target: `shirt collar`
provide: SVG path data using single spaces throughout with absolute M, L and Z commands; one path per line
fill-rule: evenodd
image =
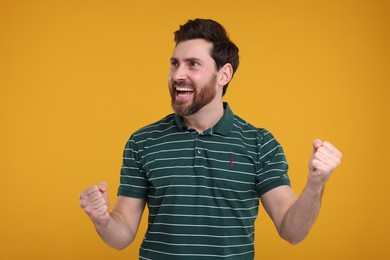
M 231 132 L 233 125 L 234 115 L 227 102 L 223 102 L 224 109 L 224 113 L 222 117 L 217 123 L 217 124 L 212 127 L 211 128 L 206 130 L 203 134 L 213 134 L 213 133 L 226 136 L 227 135 Z M 188 131 L 189 127 L 186 126 L 182 117 L 183 116 L 175 115 L 175 121 L 177 125 L 181 131 Z

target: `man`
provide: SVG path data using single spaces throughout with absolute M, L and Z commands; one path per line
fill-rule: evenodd
M 288 167 L 282 147 L 268 130 L 254 127 L 233 113 L 222 97 L 239 64 L 238 49 L 229 39 L 224 28 L 214 20 L 196 19 L 188 22 L 175 32 L 176 46 L 172 56 L 169 77 L 169 87 L 174 113 L 134 133 L 125 147 L 117 202 L 110 213 L 106 183 L 86 189 L 80 196 L 80 204 L 94 224 L 98 233 L 107 244 L 118 249 L 126 248 L 134 239 L 146 204 L 149 210 L 148 228 L 140 250 L 140 259 L 254 259 L 254 223 L 258 213 L 259 199 L 272 219 L 281 237 L 293 244 L 297 244 L 306 237 L 318 214 L 325 183 L 340 162 L 341 154 L 331 143 L 318 140 L 313 141 L 313 153 L 310 160 L 307 185 L 298 199 L 292 190 L 287 172 Z

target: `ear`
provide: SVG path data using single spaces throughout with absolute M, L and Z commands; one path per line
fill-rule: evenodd
M 230 63 L 226 63 L 223 67 L 222 66 L 218 72 L 218 83 L 220 86 L 224 86 L 229 83 L 232 78 L 233 74 L 233 69 L 231 64 Z

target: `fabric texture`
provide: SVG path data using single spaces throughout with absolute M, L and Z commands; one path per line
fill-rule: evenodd
M 222 118 L 215 126 L 201 133 L 187 127 L 180 116 L 172 114 L 135 132 L 127 142 L 124 152 L 118 195 L 146 199 L 149 212 L 148 228 L 140 249 L 140 259 L 254 259 L 254 223 L 258 213 L 259 197 L 266 192 L 281 185 L 290 185 L 288 174 L 288 165 L 282 147 L 270 132 L 265 129 L 255 127 L 233 114 L 227 103 L 224 103 L 225 112 Z

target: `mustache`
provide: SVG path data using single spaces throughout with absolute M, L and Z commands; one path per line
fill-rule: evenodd
M 193 88 L 195 87 L 194 83 L 190 81 L 181 80 L 179 81 L 175 81 L 172 83 L 172 87 L 189 87 Z

